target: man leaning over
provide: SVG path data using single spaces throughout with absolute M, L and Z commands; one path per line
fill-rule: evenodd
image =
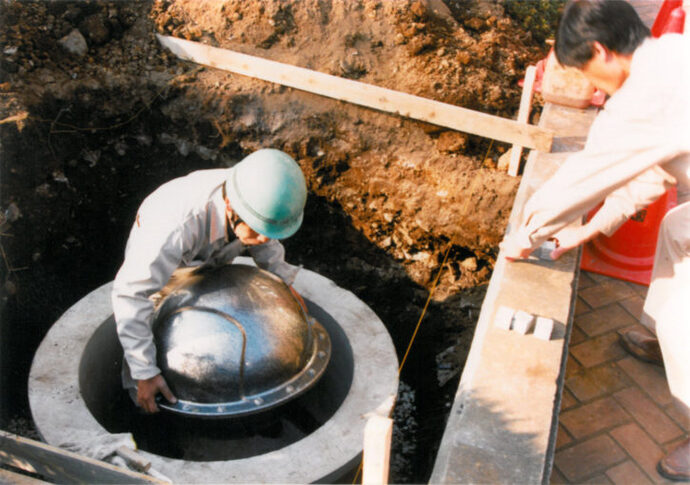
M 665 193 L 668 188 L 676 185 L 678 205 L 666 214 L 660 227 L 651 283 L 646 297 L 642 321 L 657 337 L 671 393 L 685 417 L 690 420 L 690 232 L 690 35 L 668 34 L 654 40 L 631 5 L 622 0 L 571 0 L 566 6 L 558 28 L 555 49 L 560 64 L 578 68 L 595 86 L 611 96 L 591 126 L 585 148 L 569 157 L 554 175 L 525 204 L 520 225 L 508 234 L 501 246 L 507 259 L 525 258 L 550 237 L 556 239 L 557 247 L 551 254 L 554 258 L 601 234 L 610 235 L 632 215 Z M 677 480 L 690 480 L 690 440 L 686 439 L 658 463 L 659 472 L 666 477 Z M 628 333 L 624 344 L 637 357 L 653 359 L 657 340 Z M 585 225 L 572 224 L 603 200 L 603 206 Z
M 175 272 L 184 268 L 203 268 L 228 264 L 246 249 L 259 267 L 273 272 L 290 286 L 300 268 L 284 262 L 285 249 L 278 240 L 292 236 L 301 225 L 306 198 L 306 183 L 299 165 L 287 153 L 272 149 L 263 149 L 252 153 L 232 168 L 201 170 L 165 183 L 148 196 L 140 206 L 126 246 L 124 261 L 116 276 L 112 293 L 112 301 L 118 336 L 124 349 L 123 384 L 132 394 L 136 389 L 136 402 L 147 412 L 157 412 L 156 396 L 160 393 L 173 404 L 176 400 L 156 364 L 156 348 L 153 340 L 152 321 L 155 303 L 152 297 L 165 287 Z

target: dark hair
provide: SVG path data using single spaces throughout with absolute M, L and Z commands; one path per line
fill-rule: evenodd
M 571 0 L 565 7 L 558 26 L 555 45 L 555 52 L 558 60 L 562 65 L 582 68 L 594 56 L 593 43 L 597 41 L 608 49 L 619 54 L 631 54 L 650 35 L 650 31 L 641 20 L 634 8 L 626 0 Z

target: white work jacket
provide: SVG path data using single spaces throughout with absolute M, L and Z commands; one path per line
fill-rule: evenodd
M 217 266 L 229 263 L 246 249 L 259 267 L 272 272 L 291 285 L 300 268 L 284 262 L 285 249 L 279 241 L 272 240 L 257 246 L 245 246 L 237 239 L 228 237 L 228 227 L 222 188 L 228 174 L 228 168 L 197 171 L 164 184 L 146 198 L 139 209 L 126 246 L 124 261 L 115 279 L 112 294 L 113 310 L 119 337 L 132 378 L 136 380 L 148 379 L 161 372 L 156 363 L 156 352 L 151 329 L 154 304 L 149 297 L 164 287 L 175 270 L 181 267 L 200 266 Z
M 551 178 L 541 186 L 524 206 L 521 223 L 513 235 L 522 247 L 536 248 L 552 235 L 570 223 L 581 217 L 603 200 L 604 204 L 590 223 L 602 233 L 609 235 L 638 210 L 658 198 L 670 187 L 677 184 L 679 202 L 687 199 L 690 191 L 690 35 L 666 34 L 658 39 L 648 39 L 634 52 L 629 76 L 621 87 L 607 102 L 604 110 L 600 112 L 591 127 L 584 150 L 571 155 Z

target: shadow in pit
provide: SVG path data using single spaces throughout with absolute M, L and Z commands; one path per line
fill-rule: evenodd
M 30 116 L 21 130 L 14 124 L 0 125 L 0 208 L 15 216 L 0 219 L 0 238 L 3 260 L 0 271 L 0 385 L 11 392 L 0 392 L 0 426 L 5 427 L 17 418 L 29 418 L 27 383 L 32 358 L 46 332 L 65 310 L 89 292 L 113 279 L 122 260 L 126 241 L 139 204 L 153 190 L 162 183 L 197 169 L 218 167 L 220 162 L 211 162 L 193 153 L 182 157 L 176 145 L 160 142 L 161 126 L 177 129 L 160 111 L 160 104 L 166 101 L 161 95 L 153 105 L 146 104 L 153 98 L 155 86 L 141 85 L 141 100 L 125 89 L 95 90 L 84 93 L 82 105 L 79 92 L 72 103 L 47 96 L 31 108 Z M 122 123 L 121 115 L 110 107 L 126 98 L 132 100 L 134 110 L 149 107 L 128 123 Z

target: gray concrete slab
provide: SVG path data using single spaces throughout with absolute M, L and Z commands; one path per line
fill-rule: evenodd
M 430 483 L 548 483 L 552 464 L 570 324 L 572 320 L 579 267 L 579 252 L 572 252 L 555 261 L 534 259 L 518 262 L 508 262 L 499 255 L 482 308 L 469 354 L 431 476 Z M 553 130 L 556 135 L 554 153 L 531 152 L 511 215 L 509 227 L 517 222 L 523 206 L 531 194 L 554 173 L 570 152 L 581 149 L 596 111 L 591 109 L 580 110 L 547 104 L 540 120 L 540 126 Z M 494 325 L 494 317 L 501 306 L 554 320 L 554 327 L 550 340 L 539 339 L 532 331 L 523 334 Z

